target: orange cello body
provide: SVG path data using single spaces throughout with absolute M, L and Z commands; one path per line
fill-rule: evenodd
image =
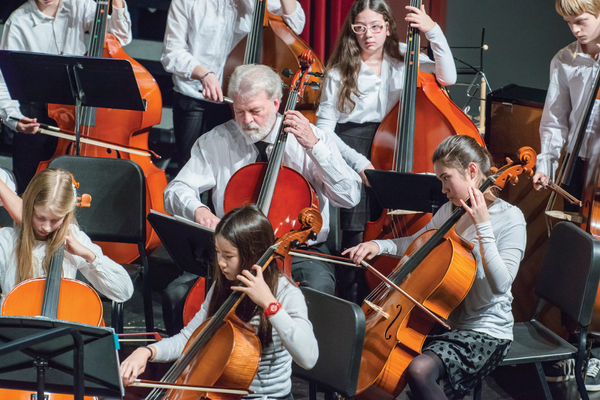
M 225 324 L 220 327 L 209 343 L 193 360 L 189 365 L 190 372 L 179 378 L 175 383 L 180 384 L 207 387 L 222 387 L 230 389 L 248 389 L 257 372 L 261 357 L 261 344 L 253 329 L 250 325 L 243 322 L 233 313 L 225 317 Z M 181 390 L 171 390 L 163 398 L 171 400 L 196 400 L 200 398 L 200 392 Z M 207 320 L 201 325 L 196 330 L 190 337 L 183 351 L 184 355 L 202 333 L 205 327 L 211 320 Z M 234 400 L 242 397 L 237 395 L 215 393 L 202 393 L 207 398 L 214 400 Z
M 280 73 L 286 68 L 295 71 L 300 68 L 299 58 L 305 50 L 312 49 L 292 29 L 288 27 L 281 17 L 265 11 L 262 36 L 262 44 L 260 54 L 260 64 L 267 65 Z M 244 38 L 232 51 L 229 56 L 224 71 L 224 83 L 222 87 L 226 88 L 230 76 L 238 65 L 244 65 L 244 57 L 247 46 L 247 38 Z M 321 91 L 315 90 L 313 91 L 305 91 L 302 98 L 298 103 L 296 109 L 302 112 L 312 124 L 316 122 L 316 111 Z M 311 72 L 324 73 L 324 68 L 322 62 L 316 56 Z M 292 81 L 291 77 L 282 76 L 283 83 L 290 85 Z M 316 82 L 317 77 L 311 77 L 308 82 Z M 284 95 L 281 105 L 285 104 L 286 100 Z
M 273 202 L 268 214 L 268 218 L 273 227 L 276 239 L 292 230 L 299 229 L 300 225 L 298 216 L 302 210 L 308 207 L 318 210 L 319 206 L 318 196 L 315 190 L 302 174 L 291 168 L 281 165 L 273 196 Z M 229 180 L 223 204 L 225 213 L 244 205 L 258 203 L 259 193 L 267 171 L 267 163 L 261 162 L 248 165 L 237 171 Z
M 141 97 L 145 100 L 147 108 L 145 112 L 100 108 L 96 109 L 96 118 L 94 126 L 81 126 L 81 136 L 106 140 L 123 145 L 148 149 L 148 135 L 151 127 L 160 123 L 162 111 L 162 99 L 158 85 L 150 73 L 137 62 L 126 54 L 122 48 L 119 41 L 112 35 L 108 34 L 104 43 L 104 57 L 130 60 L 140 91 Z M 81 156 L 113 158 L 128 158 L 139 164 L 144 173 L 146 181 L 146 203 L 147 213 L 151 208 L 164 213 L 163 192 L 167 184 L 167 180 L 164 171 L 155 166 L 149 157 L 126 153 L 87 144 L 81 144 L 80 151 Z M 105 254 L 112 259 L 119 263 L 130 263 L 140 256 L 136 244 L 98 242 Z M 48 106 L 49 116 L 54 119 L 62 130 L 75 131 L 75 107 L 52 104 Z M 68 154 L 75 154 L 74 142 L 64 139 L 59 139 L 57 150 L 52 158 Z M 149 253 L 160 245 L 160 240 L 148 223 L 146 246 Z M 51 160 L 39 164 L 39 169 L 45 169 Z
M 420 354 L 424 341 L 436 322 L 419 309 L 403 295 L 394 291 L 381 291 L 373 302 L 381 307 L 388 317 L 364 304 L 363 308 L 366 318 L 366 332 L 357 387 L 357 398 L 379 400 L 396 398 L 402 391 L 407 383 L 405 371 L 411 361 Z M 476 263 L 471 253 L 472 244 L 463 242 L 452 229 L 446 236 L 446 240 L 436 247 L 400 286 L 406 292 L 427 308 L 442 318 L 447 318 L 451 311 L 458 306 L 467 294 L 475 278 Z M 428 231 L 416 238 L 406 251 L 404 257 L 411 257 L 432 235 L 435 231 Z M 402 268 L 402 263 L 396 268 Z
M 97 293 L 88 285 L 75 279 L 62 278 L 60 284 L 60 292 L 58 300 L 57 319 L 104 327 L 102 302 Z M 9 316 L 42 316 L 42 308 L 47 281 L 47 278 L 34 278 L 20 283 L 8 293 L 2 305 L 1 315 Z M 35 398 L 33 392 L 17 390 L 0 389 L 0 398 L 8 400 L 30 400 Z M 47 400 L 73 400 L 73 394 L 64 394 L 48 393 Z M 84 397 L 89 400 L 97 398 Z
M 433 75 L 419 71 L 417 81 L 414 136 L 413 165 L 412 172 L 417 173 L 434 172 L 431 158 L 438 145 L 447 137 L 458 134 L 472 136 L 483 146 L 486 146 L 477 128 L 468 116 L 450 99 L 448 95 L 440 86 Z M 400 102 L 388 114 L 381 123 L 374 137 L 371 152 L 371 161 L 376 170 L 395 170 L 394 162 L 398 144 Z M 364 233 L 364 241 L 379 239 L 388 239 L 401 236 L 409 236 L 419 231 L 429 222 L 432 214 L 411 214 L 400 216 L 389 216 L 386 209 L 377 221 L 367 222 Z M 372 265 L 383 274 L 388 275 L 398 263 L 393 258 L 384 256 L 375 259 Z M 366 274 L 366 278 L 371 290 L 380 282 L 373 274 Z

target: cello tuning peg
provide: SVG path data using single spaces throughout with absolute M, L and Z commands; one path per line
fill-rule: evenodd
M 308 239 L 311 240 L 315 240 L 317 239 L 317 235 L 315 231 L 311 231 L 308 236 Z
M 284 68 L 286 69 L 283 69 L 281 74 L 284 76 L 289 78 L 290 77 L 294 76 L 294 74 L 292 70 L 288 68 Z
M 319 78 L 323 78 L 324 76 L 324 74 L 320 72 L 311 72 L 308 74 L 316 77 Z
M 88 194 L 82 194 L 82 196 L 76 198 L 77 202 L 76 200 L 75 206 L 80 207 L 91 207 L 91 205 L 92 197 Z

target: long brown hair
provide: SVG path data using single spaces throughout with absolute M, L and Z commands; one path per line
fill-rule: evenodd
M 47 274 L 51 257 L 65 241 L 66 235 L 71 224 L 76 224 L 74 213 L 75 207 L 75 194 L 71 176 L 69 172 L 59 169 L 46 169 L 37 173 L 30 182 L 22 196 L 22 219 L 21 224 L 17 225 L 18 235 L 15 249 L 17 268 L 16 280 L 17 284 L 25 280 L 34 278 L 33 273 L 33 250 L 36 245 L 36 240 L 33 227 L 34 208 L 38 206 L 47 206 L 59 217 L 65 217 L 59 228 L 48 235 L 46 242 L 46 251 L 42 265 L 44 270 Z
M 358 76 L 361 66 L 361 50 L 351 26 L 360 12 L 369 9 L 382 15 L 390 34 L 386 39 L 383 49 L 383 54 L 402 62 L 404 57 L 400 54 L 398 36 L 396 26 L 390 7 L 385 0 L 356 0 L 352 5 L 340 31 L 332 54 L 327 64 L 326 73 L 334 69 L 338 69 L 341 79 L 340 89 L 337 95 L 337 108 L 341 113 L 350 114 L 354 109 L 356 104 L 351 95 L 359 97 L 360 93 L 358 89 Z
M 275 241 L 271 223 L 256 206 L 245 206 L 233 210 L 226 214 L 216 227 L 214 236 L 220 235 L 238 249 L 240 270 L 252 270 L 252 267 Z M 236 314 L 242 321 L 247 322 L 256 315 L 260 315 L 259 329 L 257 334 L 264 349 L 272 343 L 272 326 L 267 318 L 262 315 L 262 309 L 246 295 L 236 308 Z M 213 270 L 214 290 L 208 309 L 208 315 L 212 317 L 232 292 L 231 287 L 239 285 L 239 281 L 228 281 L 221 272 L 216 257 Z M 275 262 L 271 262 L 263 272 L 264 279 L 273 294 L 277 294 L 278 281 L 282 273 L 277 267 Z

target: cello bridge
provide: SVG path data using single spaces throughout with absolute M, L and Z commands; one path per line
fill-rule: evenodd
M 380 307 L 370 301 L 366 300 L 363 301 L 370 307 L 384 318 L 387 319 L 389 318 L 389 314 L 387 313 Z

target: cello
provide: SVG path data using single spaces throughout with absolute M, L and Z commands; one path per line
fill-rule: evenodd
M 144 149 L 148 149 L 148 134 L 153 125 L 160 123 L 162 110 L 162 100 L 158 85 L 152 76 L 137 62 L 125 53 L 116 37 L 106 33 L 107 20 L 110 5 L 109 1 L 97 2 L 96 11 L 88 56 L 101 57 L 128 59 L 132 65 L 135 77 L 139 87 L 141 96 L 146 105 L 146 111 L 132 111 L 113 109 L 83 107 L 80 130 L 83 138 L 107 140 L 124 146 Z M 94 145 L 83 143 L 78 151 L 81 156 L 116 158 L 128 158 L 139 164 L 144 172 L 146 183 L 146 201 L 147 213 L 151 209 L 164 212 L 163 192 L 167 184 L 165 172 L 153 164 L 150 158 Z M 98 242 L 105 254 L 118 263 L 130 263 L 139 257 L 137 246 L 133 244 Z M 55 120 L 62 131 L 75 132 L 76 109 L 72 106 L 49 104 L 48 115 Z M 76 154 L 78 150 L 71 140 L 59 139 L 56 151 L 52 158 L 68 154 Z M 160 245 L 160 240 L 148 223 L 146 247 L 149 253 Z M 47 167 L 51 160 L 40 163 L 38 171 Z
M 407 382 L 406 370 L 413 358 L 420 354 L 427 336 L 437 321 L 415 306 L 412 300 L 400 292 L 391 290 L 390 286 L 383 284 L 373 291 L 362 307 L 366 317 L 366 332 L 357 387 L 357 397 L 367 399 L 393 399 L 400 394 Z M 456 207 L 451 215 L 438 230 L 426 232 L 416 238 L 406 251 L 399 264 L 388 278 L 416 301 L 441 318 L 447 318 L 452 310 L 465 298 L 475 278 L 477 264 L 470 251 L 474 246 L 456 234 L 454 227 L 466 211 L 463 207 Z M 508 182 L 516 183 L 520 174 L 526 173 L 533 175 L 532 170 L 536 160 L 536 153 L 530 148 L 522 148 L 519 152 L 519 163 L 510 162 L 484 181 L 480 188 L 483 193 L 491 187 L 503 188 Z M 465 204 L 471 205 L 468 199 Z
M 291 230 L 298 228 L 298 221 L 296 217 L 302 209 L 309 207 L 319 210 L 319 201 L 316 191 L 304 176 L 295 170 L 282 165 L 288 133 L 284 131 L 285 126 L 282 122 L 268 163 L 260 162 L 247 165 L 234 173 L 231 177 L 227 185 L 224 196 L 223 205 L 225 213 L 250 202 L 256 203 L 263 213 L 270 221 L 274 229 L 275 237 L 279 237 Z M 305 50 L 299 58 L 300 68 L 295 74 L 284 112 L 295 108 L 298 101 L 302 98 L 305 87 L 312 73 L 311 68 L 315 60 L 310 50 Z
M 381 123 L 373 139 L 370 159 L 375 169 L 388 170 L 405 173 L 422 173 L 433 172 L 431 156 L 437 147 L 446 137 L 457 134 L 472 136 L 480 145 L 486 146 L 476 126 L 471 120 L 449 97 L 445 90 L 441 88 L 432 74 L 419 71 L 420 36 L 418 29 L 409 25 L 406 42 L 407 48 L 404 57 L 404 88 L 401 100 L 387 115 Z M 431 218 L 430 214 L 409 214 L 393 216 L 387 214 L 389 210 L 385 210 L 377 221 L 367 222 L 364 232 L 364 240 L 385 239 L 413 234 L 422 228 Z M 380 257 L 373 261 L 373 266 L 385 275 L 389 274 L 396 264 L 388 257 Z M 367 273 L 367 280 L 371 291 L 379 282 Z M 420 9 L 422 0 L 411 0 L 410 5 Z
M 83 282 L 73 279 L 61 278 L 63 265 L 64 244 L 52 255 L 47 277 L 30 279 L 22 282 L 13 288 L 6 297 L 2 305 L 1 314 L 16 316 L 38 316 L 100 326 L 104 325 L 102 317 L 103 308 L 101 300 L 95 290 Z M 0 389 L 0 398 L 14 400 L 27 400 L 36 398 L 34 393 L 23 391 Z M 72 394 L 45 394 L 44 398 L 50 400 L 66 400 L 74 398 Z
M 254 329 L 243 323 L 235 314 L 235 309 L 245 294 L 239 291 L 233 291 L 212 317 L 199 326 L 191 336 L 183 351 L 182 355 L 173 365 L 161 380 L 160 383 L 173 383 L 198 386 L 217 386 L 235 389 L 248 389 L 257 371 L 261 353 L 260 341 L 253 333 Z M 309 208 L 302 211 L 298 218 L 301 225 L 300 230 L 290 232 L 278 239 L 276 243 L 270 247 L 256 263 L 264 269 L 277 257 L 285 258 L 291 249 L 315 237 L 322 227 L 322 220 L 318 211 Z M 167 399 L 171 400 L 194 399 L 200 398 L 200 394 L 188 394 L 182 390 L 174 390 L 154 389 L 145 400 Z M 225 400 L 233 398 L 218 393 L 202 394 L 214 400 Z
M 312 50 L 292 29 L 287 26 L 282 17 L 277 16 L 267 11 L 267 0 L 255 0 L 252 18 L 252 27 L 248 34 L 231 52 L 227 60 L 223 76 L 223 87 L 227 87 L 230 76 L 237 65 L 248 64 L 262 64 L 270 66 L 277 71 L 281 71 L 287 68 L 294 70 L 301 68 L 300 57 L 306 50 Z M 320 95 L 319 91 L 304 93 L 298 101 L 297 109 L 301 111 L 313 124 L 316 120 L 316 110 Z M 316 78 L 322 77 L 324 69 L 321 61 L 314 55 L 313 75 L 310 79 L 310 85 L 318 85 Z M 282 78 L 285 84 L 293 87 L 293 81 L 288 77 Z M 284 98 L 282 104 L 286 103 Z

